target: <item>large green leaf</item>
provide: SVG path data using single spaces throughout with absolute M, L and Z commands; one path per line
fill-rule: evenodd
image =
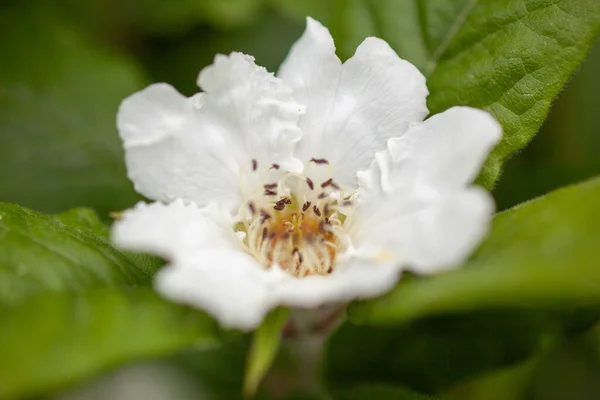
M 414 63 L 427 76 L 430 93 L 428 105 L 432 113 L 437 113 L 455 105 L 467 105 L 488 110 L 501 122 L 505 130 L 503 139 L 491 155 L 478 181 L 489 189 L 496 181 L 503 161 L 526 144 L 537 132 L 546 116 L 551 103 L 585 56 L 600 31 L 600 3 L 596 0 L 516 0 L 494 1 L 460 0 L 343 0 L 328 2 L 309 1 L 300 3 L 293 0 L 275 0 L 287 13 L 314 15 L 330 27 L 342 59 L 350 56 L 365 36 L 372 35 L 381 37 L 389 42 L 399 55 Z
M 467 105 L 488 110 L 500 121 L 504 128 L 504 137 L 491 155 L 478 181 L 486 187 L 491 187 L 497 178 L 503 161 L 510 155 L 524 146 L 536 133 L 544 120 L 552 101 L 560 91 L 587 53 L 600 31 L 600 2 L 593 0 L 540 0 L 466 1 L 461 13 L 455 18 L 447 37 L 440 41 L 434 53 L 435 59 L 426 71 L 429 75 L 428 84 L 431 93 L 428 104 L 432 112 L 438 112 L 455 105 Z
M 126 176 L 122 150 L 115 126 L 115 116 L 119 102 L 125 97 L 144 86 L 139 72 L 128 60 L 106 51 L 88 41 L 61 18 L 48 3 L 10 2 L 0 7 L 0 36 L 8 39 L 0 41 L 0 143 L 0 201 L 11 201 L 48 212 L 54 212 L 77 206 L 92 206 L 99 210 L 104 219 L 109 211 L 123 209 L 135 202 L 138 198 Z
M 429 278 L 403 280 L 388 294 L 380 298 L 353 304 L 350 308 L 351 318 L 356 322 L 374 324 L 400 324 L 430 315 L 505 307 L 571 307 L 575 306 L 596 307 L 600 306 L 600 259 L 598 251 L 600 240 L 600 177 L 552 193 L 499 214 L 495 217 L 489 235 L 480 248 L 466 264 L 453 271 Z
M 138 287 L 126 290 L 111 288 L 90 289 L 81 294 L 61 293 L 45 293 L 34 296 L 0 313 L 0 398 L 17 398 L 43 394 L 72 384 L 115 366 L 134 360 L 171 354 L 192 346 L 197 349 L 217 344 L 220 334 L 217 324 L 203 313 L 162 300 L 151 288 Z
M 80 292 L 89 288 L 110 286 L 123 287 L 149 283 L 158 265 L 156 261 L 148 257 L 137 257 L 116 251 L 104 237 L 105 233 L 99 220 L 88 210 L 73 210 L 55 217 L 36 212 L 8 203 L 0 203 L 0 306 L 14 303 L 29 295 L 40 292 Z

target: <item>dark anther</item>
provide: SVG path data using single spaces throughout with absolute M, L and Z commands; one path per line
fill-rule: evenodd
M 321 212 L 320 211 L 317 207 L 316 204 L 314 207 L 313 205 L 313 210 L 316 215 L 320 217 L 321 216 Z
M 263 222 L 271 218 L 271 217 L 268 213 L 263 210 L 261 210 L 260 215 L 262 219 Z
M 341 189 L 339 185 L 338 185 L 334 182 L 332 182 L 331 185 L 334 189 L 339 190 Z
M 292 203 L 292 202 L 289 198 L 285 198 L 285 204 L 289 204 L 288 205 Z
M 264 187 L 266 189 L 273 189 L 277 187 L 277 183 L 272 183 L 270 184 L 265 184 Z
M 303 262 L 303 258 L 302 253 L 299 253 L 299 264 L 302 264 Z
M 320 193 L 318 197 L 319 199 L 323 199 L 327 197 L 328 195 L 327 193 L 323 192 L 321 193 Z
M 325 224 L 326 224 L 330 225 L 331 224 L 329 218 L 326 217 L 325 220 Z
M 353 204 L 352 201 L 346 200 L 348 201 L 344 201 L 343 204 L 345 206 L 351 206 Z
M 266 239 L 268 231 L 266 227 L 264 228 L 263 229 L 262 234 L 262 238 L 263 240 Z
M 257 170 L 258 166 L 258 161 L 256 159 L 252 159 L 252 170 L 255 171 Z
M 334 179 L 330 178 L 329 179 L 322 183 L 321 186 L 323 188 L 324 188 L 332 184 Z
M 275 163 L 273 164 L 272 164 L 271 168 L 277 170 L 280 168 L 280 165 Z
M 251 214 L 255 214 L 256 211 L 255 206 L 253 202 L 248 202 L 248 207 L 251 213 Z
M 312 202 L 308 201 L 303 205 L 302 210 L 303 212 L 307 210 L 310 207 L 311 203 Z
M 285 203 L 278 203 L 280 204 L 276 204 L 273 208 L 278 211 L 282 211 L 285 207 Z
M 329 268 L 327 271 L 327 273 L 330 273 L 328 274 L 332 273 L 333 269 L 334 268 L 330 267 Z
M 329 162 L 325 159 L 321 159 L 311 158 L 310 162 L 314 162 L 316 164 L 329 164 Z
M 265 195 L 270 196 L 274 196 L 278 194 L 274 191 L 269 189 L 266 189 L 264 193 Z
M 295 247 L 292 252 L 292 256 L 299 252 L 299 249 L 296 247 Z
M 307 177 L 306 180 L 306 181 L 308 185 L 311 190 L 314 190 L 314 184 L 311 179 Z
M 330 214 L 329 213 L 329 204 L 326 204 L 324 207 L 323 213 L 326 215 Z

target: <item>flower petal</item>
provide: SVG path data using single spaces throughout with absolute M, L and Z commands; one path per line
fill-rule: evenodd
M 468 107 L 453 107 L 442 113 L 433 116 L 422 123 L 411 127 L 407 133 L 401 137 L 390 139 L 388 145 L 391 161 L 394 165 L 390 172 L 393 176 L 389 178 L 394 186 L 409 184 L 414 181 L 424 180 L 438 187 L 449 187 L 453 188 L 462 187 L 472 182 L 477 176 L 487 156 L 500 139 L 502 134 L 502 127 L 488 112 Z
M 373 297 L 384 293 L 392 288 L 398 280 L 400 273 L 398 264 L 386 262 L 378 263 L 369 258 L 357 258 L 351 257 L 344 261 L 339 262 L 334 272 L 326 276 L 315 275 L 302 278 L 293 277 L 282 272 L 279 282 L 273 287 L 274 295 L 278 302 L 282 304 L 295 307 L 308 308 L 316 307 L 328 303 L 343 302 L 355 299 Z
M 244 252 L 222 249 L 218 250 L 202 250 L 184 262 L 170 265 L 162 269 L 155 278 L 155 288 L 166 297 L 174 301 L 190 305 L 206 311 L 212 315 L 225 327 L 246 330 L 252 329 L 259 325 L 267 312 L 274 307 L 269 289 L 270 283 L 270 275 L 258 264 L 254 258 Z
M 171 260 L 176 259 L 186 259 L 188 255 L 196 252 L 201 249 L 228 248 L 235 248 L 238 244 L 232 228 L 234 223 L 227 214 L 219 210 L 215 204 L 200 208 L 193 204 L 177 200 L 169 204 L 157 203 L 148 204 L 141 202 L 131 209 L 125 211 L 121 219 L 114 222 L 112 229 L 112 238 L 116 245 L 120 248 L 132 251 L 145 252 L 161 256 Z
M 291 92 L 282 81 L 254 63 L 254 58 L 238 53 L 227 56 L 217 55 L 215 63 L 201 72 L 199 82 L 207 91 L 188 99 L 166 84 L 153 85 L 123 100 L 117 118 L 117 124 L 125 146 L 128 174 L 138 192 L 152 199 L 168 201 L 178 198 L 194 201 L 199 207 L 215 201 L 232 208 L 239 206 L 242 196 L 240 182 L 247 182 L 250 191 L 252 186 L 260 183 L 260 174 L 253 171 L 253 166 L 258 163 L 264 170 L 274 163 L 291 170 L 299 170 L 302 164 L 293 157 L 293 151 L 302 134 L 296 123 L 304 108 L 292 100 Z
M 387 194 L 378 201 L 360 204 L 359 213 L 354 231 L 354 240 L 358 252 L 376 258 L 396 260 L 413 271 L 424 274 L 433 273 L 453 267 L 465 259 L 480 242 L 487 232 L 489 222 L 494 212 L 494 204 L 490 195 L 483 189 L 475 187 L 450 191 L 438 191 L 430 187 L 423 186 L 409 191 L 395 191 Z
M 384 40 L 368 37 L 357 49 L 355 55 L 342 65 L 336 56 L 333 41 L 327 29 L 308 17 L 306 31 L 293 48 L 278 73 L 294 90 L 295 99 L 307 105 L 307 113 L 299 120 L 304 136 L 295 154 L 303 161 L 313 158 L 325 158 L 331 163 L 336 182 L 356 188 L 356 172 L 367 167 L 376 152 L 383 149 L 388 138 L 401 135 L 407 130 L 410 123 L 422 121 L 427 113 L 426 102 L 427 90 L 424 77 L 412 64 L 399 58 Z

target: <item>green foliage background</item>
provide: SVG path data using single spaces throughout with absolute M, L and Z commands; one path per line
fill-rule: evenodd
M 600 47 L 596 46 L 578 66 L 600 31 L 600 4 L 595 0 L 152 0 L 146 1 L 6 0 L 0 8 L 0 398 L 31 396 L 79 396 L 78 389 L 93 397 L 96 386 L 86 389 L 90 378 L 135 360 L 158 359 L 160 368 L 172 368 L 191 385 L 181 398 L 230 399 L 241 397 L 248 348 L 259 356 L 246 388 L 256 386 L 275 353 L 269 337 L 279 324 L 261 331 L 261 342 L 271 343 L 266 355 L 250 345 L 247 336 L 223 331 L 205 314 L 163 301 L 148 286 L 161 260 L 114 251 L 106 235 L 110 212 L 125 209 L 140 199 L 127 179 L 120 142 L 114 124 L 117 105 L 126 96 L 152 82 L 167 81 L 188 96 L 196 92 L 196 73 L 218 53 L 245 52 L 274 72 L 302 31 L 306 14 L 330 27 L 342 59 L 349 57 L 365 36 L 384 37 L 402 57 L 409 59 L 428 77 L 430 110 L 435 113 L 460 103 L 488 109 L 503 123 L 506 138 L 489 159 L 478 182 L 491 189 L 499 209 L 491 235 L 463 269 L 430 280 L 408 277 L 383 298 L 351 305 L 348 319 L 328 341 L 321 374 L 327 379 L 330 399 L 417 399 L 440 398 L 468 400 L 597 399 L 600 395 L 600 328 L 595 324 L 600 314 L 600 181 L 593 179 L 508 211 L 512 206 L 600 174 L 600 102 Z M 284 372 L 290 369 L 284 346 L 274 364 Z M 268 377 L 258 395 L 271 392 Z M 299 392 L 297 398 L 313 395 Z

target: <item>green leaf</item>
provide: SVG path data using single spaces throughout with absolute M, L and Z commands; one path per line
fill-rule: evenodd
M 435 400 L 431 397 L 422 395 L 401 387 L 378 385 L 364 385 L 336 391 L 332 394 L 333 400 Z
M 122 147 L 115 128 L 116 111 L 121 100 L 143 86 L 140 72 L 129 60 L 107 51 L 89 41 L 55 12 L 49 3 L 14 2 L 3 6 L 0 15 L 0 36 L 11 39 L 0 41 L 0 53 L 3 61 L 0 65 L 0 189 L 0 201 L 10 201 L 47 212 L 55 212 L 78 206 L 90 206 L 96 208 L 104 220 L 109 212 L 124 209 L 139 199 L 126 177 Z
M 315 16 L 330 28 L 341 57 L 346 58 L 352 55 L 357 45 L 367 36 L 377 36 L 387 40 L 400 56 L 414 63 L 427 76 L 430 93 L 428 104 L 431 113 L 437 113 L 456 105 L 466 105 L 489 110 L 504 127 L 504 137 L 491 155 L 480 176 L 479 183 L 489 188 L 496 182 L 503 161 L 526 144 L 537 132 L 548 112 L 550 105 L 587 53 L 600 31 L 600 3 L 596 0 L 509 0 L 503 1 L 449 0 L 343 0 L 328 2 L 303 2 L 301 7 L 293 0 L 278 0 L 284 11 L 296 15 L 302 13 Z
M 96 231 L 101 230 L 98 221 L 87 212 L 73 211 L 54 217 L 40 213 L 8 203 L 0 203 L 0 307 L 12 304 L 31 294 L 42 292 L 80 292 L 90 288 L 111 286 L 122 287 L 149 284 L 158 265 L 155 259 L 124 254 L 115 250 L 105 238 L 95 235 Z M 76 217 L 80 219 L 75 226 L 66 225 L 63 221 L 72 223 Z
M 91 289 L 77 295 L 69 293 L 45 293 L 34 296 L 0 313 L 0 398 L 18 398 L 45 394 L 72 384 L 115 366 L 135 360 L 172 354 L 184 348 L 194 347 L 198 349 L 216 345 L 220 337 L 220 332 L 215 322 L 203 313 L 167 302 L 159 297 L 152 289 L 143 287 L 125 290 L 110 288 Z
M 245 397 L 250 398 L 255 394 L 261 381 L 267 372 L 275 357 L 281 341 L 281 331 L 288 318 L 288 308 L 278 308 L 269 313 L 259 328 L 255 331 L 253 341 L 248 356 L 243 392 Z
M 498 214 L 494 220 L 488 237 L 471 259 L 458 269 L 434 277 L 402 280 L 391 292 L 378 299 L 354 303 L 349 309 L 352 320 L 359 323 L 378 324 L 401 324 L 431 315 L 509 307 L 530 308 L 543 307 L 548 308 L 593 307 L 597 309 L 600 304 L 600 274 L 598 248 L 600 241 L 600 177 L 555 192 Z
M 362 382 L 385 382 L 402 385 L 424 393 L 434 393 L 452 386 L 476 374 L 513 364 L 526 358 L 537 351 L 548 341 L 555 341 L 568 332 L 581 316 L 539 311 L 534 312 L 516 309 L 489 310 L 424 318 L 402 326 L 385 327 L 357 326 L 350 322 L 343 324 L 328 340 L 324 369 L 328 381 L 335 387 L 343 387 Z
M 429 75 L 428 84 L 431 94 L 427 102 L 433 114 L 455 105 L 468 105 L 490 111 L 504 127 L 504 137 L 489 158 L 479 178 L 479 183 L 489 188 L 493 185 L 499 175 L 502 162 L 509 156 L 521 148 L 536 134 L 548 111 L 552 101 L 560 91 L 587 53 L 600 31 L 600 2 L 593 0 L 512 0 L 500 2 L 478 2 L 470 0 L 466 2 L 448 34 L 437 47 L 434 54 L 440 53 L 426 71 Z

